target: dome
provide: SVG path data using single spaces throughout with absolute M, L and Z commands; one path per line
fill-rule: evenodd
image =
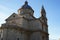
M 29 9 L 33 11 L 34 13 L 34 10 L 30 7 L 32 6 L 29 6 L 27 1 L 25 1 L 25 4 L 19 9 Z

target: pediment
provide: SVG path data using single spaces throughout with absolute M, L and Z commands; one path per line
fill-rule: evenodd
M 17 18 L 19 16 L 15 13 L 14 13 L 6 19 L 6 21 L 9 20 Z

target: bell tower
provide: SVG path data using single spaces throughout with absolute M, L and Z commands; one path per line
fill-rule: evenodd
M 46 24 L 47 24 L 47 21 L 46 12 L 44 8 L 44 6 L 42 6 L 41 11 L 41 21 Z

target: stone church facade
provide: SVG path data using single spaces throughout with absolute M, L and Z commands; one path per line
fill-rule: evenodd
M 0 28 L 0 40 L 49 40 L 48 27 L 47 21 L 46 14 L 44 7 L 42 5 L 41 12 L 41 17 L 40 18 L 36 18 L 33 16 L 34 12 L 34 9 L 33 11 L 32 7 L 29 6 L 27 1 L 25 1 L 25 3 L 22 7 L 18 9 L 18 14 L 14 13 L 5 20 L 7 22 L 3 24 L 2 24 Z

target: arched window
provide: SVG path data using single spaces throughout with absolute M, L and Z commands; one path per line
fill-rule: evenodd
M 42 40 L 45 40 L 44 36 L 42 36 Z
M 19 38 L 16 39 L 19 40 Z
M 43 29 L 43 23 L 42 25 L 42 31 Z
M 1 39 L 1 35 L 0 33 L 0 37 Z
M 3 40 L 3 38 L 0 39 Z

